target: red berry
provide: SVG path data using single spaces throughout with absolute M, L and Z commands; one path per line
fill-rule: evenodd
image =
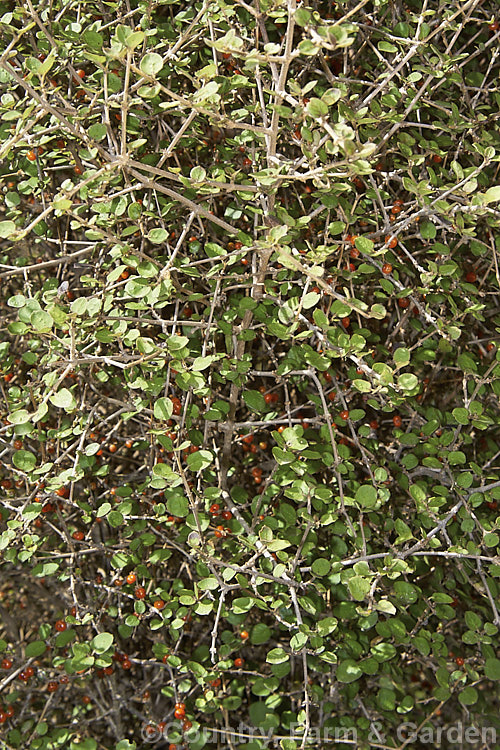
M 371 429 L 376 430 L 379 426 L 377 420 L 373 420 L 371 421 L 370 421 L 369 425 Z
M 12 667 L 13 663 L 11 659 L 9 658 L 4 658 L 1 663 L 2 670 L 3 669 L 9 669 Z
M 72 538 L 78 541 L 80 541 L 84 540 L 85 536 L 84 532 L 80 531 L 76 531 L 72 533 Z
M 177 719 L 183 719 L 185 716 L 185 709 L 176 708 L 174 712 L 174 717 Z
M 134 572 L 130 572 L 127 576 L 126 578 L 126 582 L 129 584 L 134 584 L 136 581 L 136 575 Z
M 47 685 L 47 691 L 50 692 L 56 692 L 59 686 L 58 682 L 54 681 L 50 681 Z
M 236 668 L 240 668 L 243 666 L 244 662 L 244 660 L 240 657 L 239 657 L 234 660 L 234 665 Z
M 162 610 L 165 606 L 165 601 L 161 599 L 159 599 L 154 601 L 153 606 L 158 610 Z
M 342 318 L 341 322 L 342 322 L 343 327 L 347 329 L 350 325 L 350 318 L 348 317 L 344 317 L 346 318 Z
M 349 253 L 350 257 L 353 259 L 359 258 L 360 252 L 356 247 L 352 247 Z
M 382 273 L 387 275 L 391 273 L 393 269 L 391 264 L 387 263 L 385 263 L 382 267 Z
M 385 238 L 385 244 L 387 244 L 389 248 L 393 249 L 397 246 L 398 242 L 397 238 L 391 235 L 387 235 Z
M 59 678 L 59 683 L 62 684 L 67 684 L 69 683 L 69 679 L 68 675 L 64 674 Z
M 474 283 L 477 279 L 477 278 L 476 274 L 472 271 L 466 274 L 465 278 L 468 283 Z
M 63 632 L 67 629 L 67 625 L 65 621 L 63 620 L 57 620 L 55 624 L 55 630 L 58 632 Z
M 397 415 L 395 415 L 392 420 L 395 427 L 399 427 L 398 428 L 402 426 L 402 420 L 401 416 Z
M 76 72 L 78 77 L 81 79 L 85 78 L 86 74 L 84 70 L 82 69 L 78 69 Z
M 243 166 L 249 166 L 252 164 L 252 160 L 250 158 L 246 157 L 243 160 Z
M 121 665 L 124 670 L 128 670 L 130 669 L 132 665 L 131 661 L 127 658 L 121 662 Z
M 223 520 L 229 520 L 232 518 L 232 514 L 231 512 L 227 510 L 222 512 L 221 516 Z
M 187 719 L 183 721 L 182 727 L 183 731 L 188 731 L 192 726 L 192 722 L 189 720 Z
M 455 664 L 456 662 L 457 666 L 463 666 L 465 662 L 465 660 L 461 657 L 456 657 L 455 660 Z
M 350 419 L 349 418 L 349 411 L 345 410 L 342 410 L 339 415 L 341 419 L 346 420 Z
M 134 593 L 136 598 L 140 600 L 144 599 L 146 595 L 146 591 L 144 587 L 137 587 Z
M 26 156 L 29 161 L 35 161 L 37 157 L 36 156 L 36 152 L 33 150 L 29 150 Z
M 215 503 L 211 505 L 209 511 L 212 515 L 218 515 L 218 514 L 220 510 L 220 505 L 217 503 Z
M 118 447 L 116 444 L 112 444 L 109 446 L 109 450 L 111 453 L 115 453 L 117 451 Z
M 243 640 L 245 640 L 249 638 L 249 634 L 248 631 L 244 630 L 240 632 L 240 638 Z
M 398 306 L 402 309 L 406 309 L 408 308 L 410 303 L 408 299 L 406 298 L 399 298 L 398 301 Z

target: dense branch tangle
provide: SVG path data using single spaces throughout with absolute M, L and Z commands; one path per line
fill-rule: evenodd
M 394 726 L 393 703 L 415 713 L 418 721 L 452 721 L 462 705 L 484 712 L 495 663 L 491 642 L 497 625 L 498 367 L 494 349 L 499 323 L 496 195 L 498 138 L 494 125 L 499 34 L 486 3 L 344 4 L 284 2 L 134 6 L 104 11 L 92 5 L 40 7 L 30 1 L 2 25 L 2 205 L 0 276 L 5 285 L 1 449 L 2 485 L 6 493 L 1 540 L 11 603 L 26 581 L 44 579 L 44 621 L 59 619 L 72 606 L 79 645 L 108 630 L 129 656 L 136 686 L 119 684 L 124 700 L 147 689 L 155 698 L 131 713 L 91 670 L 70 680 L 98 706 L 94 723 L 79 715 L 88 738 L 97 724 L 104 745 L 123 739 L 126 724 L 136 740 L 142 724 L 167 716 L 173 700 L 185 699 L 194 721 L 230 730 L 238 710 L 247 727 L 264 720 L 253 704 L 265 704 L 271 727 L 295 718 L 302 727 L 297 746 L 306 747 L 322 715 L 333 724 L 383 719 L 385 736 Z M 47 639 L 61 663 L 70 663 L 47 634 L 17 613 L 9 626 L 18 644 Z M 467 671 L 443 685 L 450 654 L 468 641 Z M 40 664 L 53 678 L 60 664 L 40 652 Z M 30 658 L 2 682 L 9 689 Z M 266 698 L 281 693 L 279 707 Z M 440 683 L 428 692 L 439 668 Z

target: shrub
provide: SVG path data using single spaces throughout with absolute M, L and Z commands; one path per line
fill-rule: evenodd
M 328 747 L 333 737 L 344 747 L 402 747 L 454 741 L 447 732 L 456 725 L 489 732 L 483 746 L 494 747 L 498 722 L 499 534 L 498 424 L 500 395 L 498 229 L 498 5 L 491 2 L 420 3 L 232 2 L 2 3 L 0 77 L 2 221 L 0 225 L 3 296 L 1 475 L 1 726 L 7 748 L 134 748 L 165 741 L 165 747 Z

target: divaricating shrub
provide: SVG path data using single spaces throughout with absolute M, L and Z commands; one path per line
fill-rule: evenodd
M 365 2 L 208 0 L 201 2 L 41 2 L 0 3 L 0 220 L 0 275 L 2 291 L 0 482 L 2 490 L 0 538 L 0 728 L 5 748 L 92 750 L 158 747 L 202 749 L 450 747 L 469 742 L 497 748 L 500 602 L 499 356 L 499 41 L 498 4 L 491 2 Z

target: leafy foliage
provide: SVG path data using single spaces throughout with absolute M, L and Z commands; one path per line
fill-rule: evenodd
M 0 4 L 1 166 L 0 276 L 3 288 L 1 484 L 2 654 L 0 723 L 8 748 L 134 748 L 161 738 L 178 747 L 215 748 L 233 731 L 248 750 L 264 748 L 269 734 L 285 750 L 321 744 L 324 732 L 356 731 L 357 747 L 404 747 L 399 725 L 446 727 L 466 715 L 468 724 L 500 729 L 496 702 L 500 535 L 498 459 L 500 373 L 498 128 L 498 6 L 493 3 L 340 3 L 287 1 L 55 3 Z

